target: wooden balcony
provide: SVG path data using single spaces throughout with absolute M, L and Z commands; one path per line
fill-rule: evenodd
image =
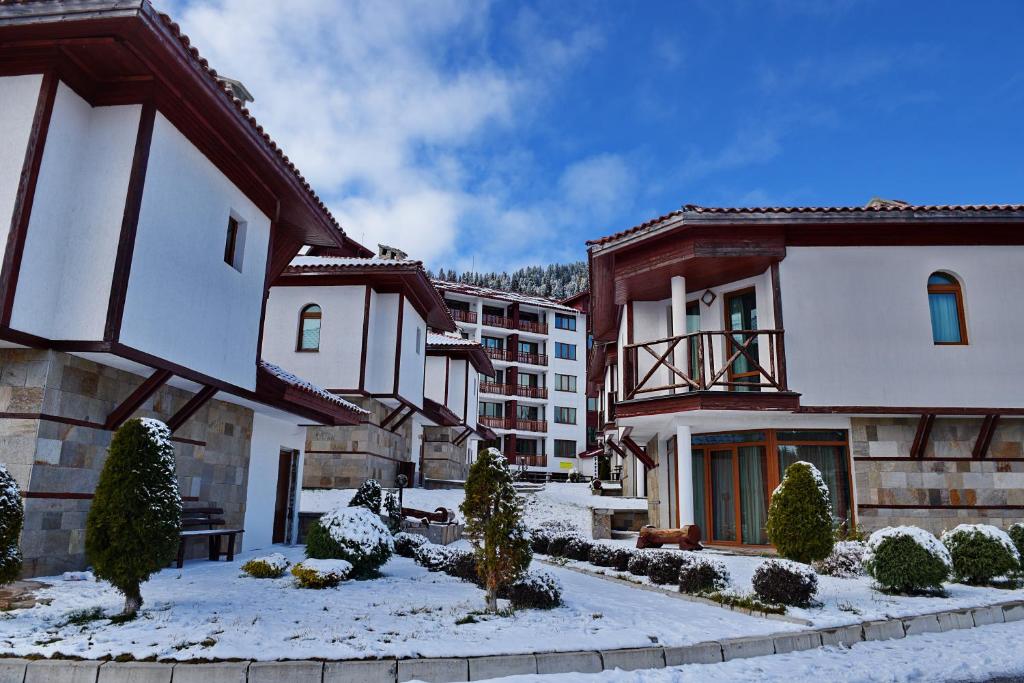
M 548 396 L 548 391 L 546 387 L 539 387 L 519 384 L 514 387 L 515 395 L 525 398 L 546 399 Z
M 548 366 L 548 355 L 542 354 L 519 352 L 509 349 L 485 347 L 485 352 L 491 359 L 505 362 L 544 366 Z
M 478 418 L 478 423 L 488 427 L 507 430 L 542 432 L 547 433 L 547 422 L 544 420 L 537 420 L 519 419 L 511 417 L 493 417 L 480 415 Z
M 546 366 L 548 365 L 548 356 L 545 354 L 541 354 L 519 352 L 515 354 L 517 362 L 527 364 Z
M 473 311 L 466 311 L 455 309 L 450 309 L 453 319 L 458 322 L 462 322 L 474 324 L 477 322 L 477 313 Z
M 513 429 L 524 431 L 541 432 L 547 432 L 547 422 L 544 420 L 538 420 L 516 419 Z
M 508 352 L 503 348 L 486 347 L 485 345 L 484 349 L 487 356 L 493 360 L 506 361 L 508 360 Z
M 506 456 L 510 465 L 515 466 L 540 467 L 547 467 L 547 462 L 546 455 L 542 454 L 529 454 L 513 453 Z
M 689 409 L 770 409 L 793 410 L 799 407 L 798 395 L 789 390 L 786 377 L 783 330 L 759 330 L 702 331 L 623 346 L 624 382 L 624 401 L 614 406 L 615 415 L 623 417 L 645 414 L 655 409 L 661 412 Z M 666 405 L 640 407 L 628 403 L 640 399 Z M 678 400 L 686 396 L 685 406 Z
M 546 399 L 548 395 L 547 388 L 543 387 L 537 387 L 515 384 L 506 384 L 491 382 L 481 382 L 480 387 L 480 393 L 494 394 L 506 396 L 516 396 L 526 398 Z
M 544 323 L 530 321 L 520 320 L 518 324 L 518 329 L 522 331 L 544 335 L 548 335 L 548 325 Z
M 482 324 L 486 326 L 496 327 L 508 329 L 514 329 L 513 321 L 512 318 L 484 313 L 482 317 Z

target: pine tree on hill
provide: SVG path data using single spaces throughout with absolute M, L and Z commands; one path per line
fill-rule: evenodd
M 550 298 L 560 300 L 574 295 L 589 288 L 588 264 L 584 261 L 565 264 L 550 264 L 546 266 L 530 266 L 511 272 L 478 272 L 468 271 L 458 274 L 453 270 L 441 268 L 435 277 L 441 280 L 489 288 L 503 291 Z

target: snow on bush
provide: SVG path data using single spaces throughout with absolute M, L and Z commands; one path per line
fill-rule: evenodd
M 513 609 L 551 609 L 562 605 L 562 588 L 558 581 L 550 573 L 534 570 L 523 574 L 502 591 L 504 596 L 508 598 Z
M 638 576 L 646 576 L 650 561 L 655 557 L 665 552 L 648 549 L 633 550 L 630 558 L 627 563 L 627 570 L 632 574 Z
M 817 593 L 818 585 L 817 575 L 810 566 L 792 561 L 780 559 L 769 559 L 758 566 L 753 575 L 752 581 L 754 590 L 758 597 L 770 603 L 803 607 L 808 605 Z
M 425 543 L 416 548 L 413 552 L 413 559 L 419 565 L 432 572 L 443 571 L 448 562 L 451 550 L 446 547 L 430 543 Z
M 1011 525 L 1008 530 L 1008 535 L 1013 542 L 1022 560 L 1024 564 L 1024 523 L 1020 523 L 1019 522 Z
M 1020 555 L 1014 543 L 1008 534 L 994 526 L 982 524 L 962 524 L 942 534 L 941 541 L 949 551 L 952 563 L 953 577 L 957 581 L 973 585 L 984 585 L 1019 568 L 1020 564 Z
M 320 589 L 334 587 L 350 576 L 354 566 L 347 561 L 340 559 L 307 559 L 292 568 L 291 572 L 296 578 L 297 585 L 302 588 Z
M 832 528 L 832 511 L 828 489 L 821 474 L 813 464 L 799 461 L 787 467 L 782 481 L 772 495 L 765 528 L 768 538 L 782 556 L 798 562 L 807 563 L 827 557 L 831 551 L 834 543 Z
M 12 582 L 18 578 L 22 565 L 22 556 L 18 543 L 24 520 L 24 510 L 20 491 L 14 479 L 9 473 L 5 465 L 0 462 L 0 585 Z
M 952 561 L 947 549 L 935 536 L 920 528 L 911 526 L 886 527 L 876 531 L 869 537 L 863 563 L 866 570 L 884 590 L 908 594 L 934 592 L 940 590 L 952 567 Z
M 256 578 L 277 578 L 282 577 L 291 563 L 280 553 L 274 553 L 267 556 L 253 559 L 248 561 L 241 566 L 242 571 Z
M 363 507 L 374 513 L 379 515 L 381 511 L 383 493 L 381 484 L 376 479 L 368 479 L 361 484 L 348 504 L 351 507 Z
M 616 547 L 606 544 L 600 543 L 596 543 L 591 546 L 588 556 L 588 562 L 593 565 L 600 567 L 612 567 L 614 562 Z
M 729 587 L 730 575 L 724 563 L 716 560 L 692 553 L 684 555 L 684 560 L 678 572 L 678 582 L 681 593 L 696 594 L 723 591 Z
M 834 546 L 829 556 L 813 564 L 818 573 L 830 576 L 844 578 L 852 578 L 864 574 L 863 559 L 867 549 L 865 543 L 861 541 L 837 541 Z
M 575 525 L 563 520 L 545 520 L 539 524 L 530 528 L 531 548 L 533 552 L 541 554 L 550 554 L 549 547 L 551 540 L 556 536 L 566 534 L 573 534 L 582 535 L 579 528 Z
M 340 507 L 324 514 L 311 528 L 307 541 L 307 557 L 318 559 L 338 559 L 345 560 L 352 564 L 352 578 L 371 578 L 377 575 L 378 569 L 390 559 L 394 547 L 393 538 L 388 528 L 375 513 L 364 507 Z
M 610 566 L 619 571 L 627 571 L 628 567 L 628 564 L 632 557 L 633 551 L 628 548 L 614 547 L 612 551 L 612 563 Z
M 684 561 L 684 557 L 681 552 L 663 552 L 653 556 L 648 564 L 647 571 L 647 576 L 653 583 L 662 585 L 678 582 L 680 569 Z
M 482 586 L 482 581 L 478 572 L 476 554 L 469 550 L 452 549 L 447 553 L 447 557 L 440 567 L 441 571 L 455 578 Z
M 553 535 L 548 547 L 548 554 L 552 556 L 586 560 L 592 543 L 578 531 L 566 531 Z M 582 554 L 582 558 L 578 557 Z
M 428 539 L 421 535 L 404 532 L 400 532 L 394 535 L 394 551 L 397 555 L 408 558 L 413 558 L 416 549 L 428 543 Z

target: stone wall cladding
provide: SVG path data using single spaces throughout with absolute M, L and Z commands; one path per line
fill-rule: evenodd
M 1024 519 L 1024 419 L 1001 417 L 985 460 L 974 460 L 971 454 L 981 426 L 982 419 L 938 417 L 934 422 L 923 459 L 911 460 L 910 453 L 918 422 L 918 418 L 851 418 L 851 437 L 858 505 L 899 506 L 919 506 L 915 508 L 858 508 L 859 525 L 868 531 L 886 526 L 905 524 L 919 526 L 937 534 L 962 523 L 986 523 L 1005 528 Z M 1019 506 L 1023 509 L 994 509 L 986 506 Z
M 423 476 L 428 479 L 451 480 L 465 480 L 468 473 L 468 465 L 467 460 L 469 439 L 466 439 L 460 446 L 452 443 L 457 437 L 461 435 L 465 428 L 442 427 L 424 427 L 424 445 Z
M 351 426 L 312 426 L 307 428 L 306 445 L 303 466 L 303 488 L 355 488 L 368 479 L 373 478 L 388 486 L 392 485 L 397 474 L 399 461 L 408 461 L 411 451 L 411 419 L 406 421 L 396 433 L 379 426 L 393 410 L 376 399 L 361 397 L 345 397 L 370 412 L 369 422 Z
M 25 493 L 76 494 L 81 497 L 26 498 L 26 522 L 21 541 L 25 560 L 25 576 L 37 576 L 85 568 L 85 522 L 95 489 L 113 433 L 98 427 L 73 425 L 47 419 L 2 417 L 0 421 L 0 444 L 3 459 Z M 0 349 L 0 413 L 52 416 L 103 424 L 109 412 L 141 384 L 143 377 L 65 353 L 44 350 Z M 224 507 L 227 526 L 243 527 L 252 423 L 252 410 L 213 399 L 176 432 L 175 437 L 207 442 L 205 446 L 175 442 L 176 467 L 182 496 L 190 499 L 185 505 Z M 136 414 L 165 420 L 193 396 L 188 391 L 164 386 Z M 190 550 L 190 556 L 202 556 L 206 548 L 197 543 Z

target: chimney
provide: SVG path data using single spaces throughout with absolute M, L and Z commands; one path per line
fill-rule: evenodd
M 254 98 L 248 89 L 238 80 L 222 76 L 218 76 L 218 80 L 226 86 L 234 97 L 240 100 L 243 104 L 253 102 Z
M 407 253 L 397 248 L 382 244 L 378 244 L 378 258 L 389 260 L 405 260 L 409 257 Z
M 867 204 L 865 208 L 877 210 L 882 209 L 902 209 L 911 206 L 908 202 L 901 200 L 897 200 L 874 197 Z

